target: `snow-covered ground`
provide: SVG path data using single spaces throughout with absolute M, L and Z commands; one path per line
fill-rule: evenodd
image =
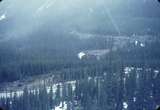
M 51 86 L 47 86 L 46 89 L 48 94 L 49 93 L 52 87 L 53 94 L 54 93 L 55 93 L 57 89 L 58 86 L 60 86 L 61 93 L 62 91 L 62 86 L 66 84 L 66 85 L 70 84 L 72 88 L 72 91 L 76 90 L 75 89 L 75 85 L 76 81 L 68 81 L 64 83 L 56 83 Z M 18 97 L 22 96 L 24 92 L 24 90 L 18 90 L 16 91 L 8 91 L 0 92 L 0 98 L 7 98 L 14 97 L 16 95 Z M 33 93 L 39 93 L 40 88 L 35 88 L 37 89 L 31 89 L 30 92 Z
M 6 20 L 6 14 L 5 13 L 0 16 L 0 21 L 4 20 L 5 18 Z
M 127 102 L 123 102 L 123 106 L 124 110 L 127 110 L 128 106 Z
M 55 109 L 51 109 L 54 110 L 67 110 L 67 103 L 65 102 L 60 102 L 59 106 L 56 106 Z
M 125 67 L 124 70 L 125 77 L 124 78 L 124 84 L 126 80 L 126 78 L 130 76 L 130 74 L 133 74 L 133 72 L 131 71 L 136 70 L 136 74 L 137 84 L 139 79 L 140 75 L 139 77 L 141 71 L 144 71 L 149 72 L 147 71 L 153 72 L 153 78 L 155 78 L 159 75 L 160 71 L 159 69 L 155 69 L 147 68 L 144 69 L 139 67 L 140 68 L 130 67 Z M 57 89 L 58 85 L 59 86 L 61 90 L 63 86 L 66 85 L 70 84 L 72 88 L 72 91 L 75 91 L 76 87 L 76 82 L 74 79 L 73 81 L 61 82 L 57 83 L 49 84 L 50 85 L 46 87 L 47 93 L 49 93 L 52 87 L 53 91 L 53 93 L 55 93 Z M 23 92 L 24 88 L 19 89 L 2 91 L 0 93 L 0 98 L 14 97 L 14 95 L 18 96 L 18 97 L 23 95 L 24 91 Z M 40 88 L 33 88 L 29 89 L 31 91 L 29 92 L 36 93 L 36 91 L 39 93 Z M 99 76 L 100 77 L 92 77 L 88 76 L 88 80 L 92 79 L 96 80 L 98 78 L 103 78 Z M 104 72 L 104 76 L 108 73 Z M 27 86 L 25 87 L 31 87 L 29 86 L 25 85 Z M 36 86 L 39 87 L 41 86 Z M 132 99 L 135 100 L 137 99 Z M 29 85 L 31 85 L 30 83 Z
M 99 60 L 99 59 L 111 51 L 108 49 L 100 49 L 98 50 L 90 50 L 80 51 L 82 52 L 78 53 L 78 57 L 79 59 L 83 59 L 85 56 L 87 58 L 94 57 Z
M 8 91 L 0 93 L 0 98 L 5 98 L 14 97 L 16 95 L 18 97 L 22 96 L 24 92 L 22 91 L 24 90 L 18 90 L 20 91 L 8 92 Z

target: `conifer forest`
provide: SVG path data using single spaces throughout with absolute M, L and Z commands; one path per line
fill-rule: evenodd
M 160 2 L 157 0 L 27 0 L 0 0 L 0 110 L 85 110 L 160 110 Z

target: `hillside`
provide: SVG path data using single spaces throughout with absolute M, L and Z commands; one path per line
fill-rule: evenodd
M 159 106 L 160 106 L 160 90 L 159 86 L 160 82 L 160 53 L 159 49 L 160 45 L 160 3 L 156 0 L 66 0 L 8 0 L 4 0 L 0 2 L 0 107 L 4 108 L 7 110 L 153 110 Z

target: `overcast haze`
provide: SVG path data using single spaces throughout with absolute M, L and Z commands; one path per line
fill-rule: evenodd
M 0 21 L 1 25 L 0 27 L 3 34 L 5 34 L 0 36 L 13 37 L 19 37 L 26 36 L 38 29 L 47 26 L 44 28 L 51 28 L 49 27 L 51 24 L 52 28 L 59 27 L 64 31 L 85 31 L 85 32 L 89 31 L 93 32 L 99 30 L 96 28 L 101 28 L 109 26 L 110 29 L 106 29 L 106 31 L 112 31 L 119 34 L 125 32 L 126 28 L 131 29 L 135 28 L 140 27 L 141 31 L 153 30 L 158 28 L 159 19 L 160 15 L 159 12 L 160 8 L 158 2 L 155 0 L 133 0 L 135 1 L 129 0 L 97 0 L 70 0 L 66 1 L 62 0 L 31 0 L 27 1 L 23 0 L 3 0 L 0 5 L 0 16 L 4 18 Z M 147 30 L 144 30 L 144 26 L 145 28 Z
M 2 0 L 0 3 L 0 108 L 7 108 L 4 110 L 154 110 L 160 106 L 160 20 L 160 3 L 156 0 Z

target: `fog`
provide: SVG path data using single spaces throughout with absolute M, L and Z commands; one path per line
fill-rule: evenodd
M 139 26 L 147 28 L 143 31 L 151 30 L 157 28 L 156 23 L 160 20 L 156 18 L 159 17 L 158 9 L 160 9 L 157 1 L 155 0 L 152 1 L 148 0 L 134 0 L 136 1 L 128 0 L 72 0 L 66 0 L 68 1 L 62 0 L 31 0 L 27 1 L 23 0 L 3 0 L 0 4 L 0 25 L 1 23 L 0 29 L 2 34 L 0 36 L 6 39 L 6 38 L 21 37 L 27 36 L 39 29 L 45 26 L 49 27 L 50 26 L 67 32 L 71 31 L 80 30 L 86 32 L 93 32 L 97 31 L 97 30 L 113 32 L 117 34 L 123 34 L 126 30 L 129 31 Z M 104 27 L 108 27 L 105 30 Z M 150 19 L 154 19 L 154 21 L 152 20 Z M 101 28 L 103 29 L 96 29 Z
M 156 108 L 160 105 L 160 53 L 159 49 L 160 45 L 160 3 L 156 0 L 27 0 L 2 0 L 0 3 L 0 109 L 4 107 L 8 110 L 73 110 L 143 110 L 152 110 Z

